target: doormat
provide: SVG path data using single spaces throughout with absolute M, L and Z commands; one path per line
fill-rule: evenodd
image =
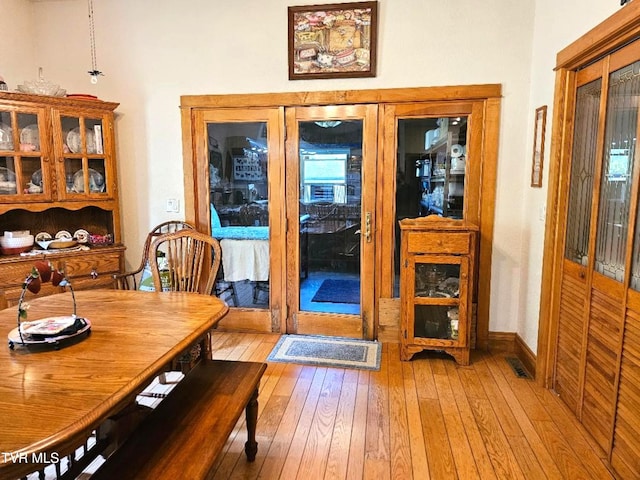
M 316 302 L 346 303 L 351 304 L 360 304 L 360 284 L 359 280 L 340 279 L 325 279 L 311 301 Z
M 369 341 L 348 338 L 315 336 L 291 335 L 283 335 L 274 347 L 267 360 L 273 362 L 306 364 L 318 366 L 375 370 L 380 370 L 381 342 Z

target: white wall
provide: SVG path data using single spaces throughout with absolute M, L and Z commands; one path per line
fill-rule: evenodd
M 525 162 L 530 170 L 533 147 L 533 125 L 535 108 L 548 104 L 543 188 L 529 188 L 530 176 L 525 175 L 522 187 L 524 194 L 522 199 L 523 215 L 521 226 L 523 235 L 519 263 L 521 268 L 520 305 L 516 330 L 527 344 L 535 353 L 537 340 L 545 221 L 543 217 L 547 193 L 553 110 L 553 103 L 556 53 L 571 43 L 621 8 L 618 0 L 599 1 L 595 0 L 537 0 L 535 18 L 533 50 L 531 69 L 531 89 L 528 109 L 527 142 L 525 150 Z
M 25 0 L 0 0 L 0 22 L 2 26 L 2 39 L 0 43 L 0 74 L 12 89 L 26 79 L 36 78 L 38 70 L 34 66 L 35 45 L 32 34 L 34 30 L 33 5 Z
M 231 2 L 220 0 L 94 0 L 98 68 L 105 73 L 96 86 L 88 81 L 91 64 L 86 0 L 0 0 L 0 15 L 23 20 L 37 50 L 28 42 L 16 45 L 7 67 L 0 61 L 5 77 L 22 80 L 25 71 L 33 71 L 33 79 L 42 65 L 46 78 L 61 84 L 69 93 L 90 93 L 118 103 L 117 135 L 124 232 L 128 264 L 137 264 L 145 234 L 154 225 L 172 217 L 163 211 L 167 197 L 183 198 L 181 138 L 179 109 L 180 95 L 386 88 L 487 83 L 503 84 L 503 102 L 500 138 L 490 330 L 519 332 L 534 351 L 536 345 L 541 251 L 544 223 L 538 219 L 538 208 L 544 204 L 545 189 L 529 189 L 533 109 L 542 104 L 552 104 L 554 78 L 552 70 L 556 51 L 616 10 L 617 0 L 566 0 L 558 3 L 551 0 L 500 0 L 443 2 L 439 0 L 379 0 L 378 72 L 375 78 L 289 81 L 287 73 L 287 8 L 291 0 L 246 0 Z M 317 0 L 293 1 L 293 5 L 316 4 Z M 25 21 L 27 3 L 33 7 L 32 16 Z

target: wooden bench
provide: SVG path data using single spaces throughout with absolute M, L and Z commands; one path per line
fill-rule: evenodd
M 181 478 L 193 480 L 207 478 L 213 465 L 242 413 L 245 409 L 248 439 L 244 446 L 248 461 L 254 461 L 257 452 L 256 431 L 258 404 L 257 400 L 259 382 L 266 367 L 265 363 L 212 360 L 206 360 L 197 365 L 142 422 L 127 439 L 105 462 L 90 479 L 95 480 L 131 479 L 142 480 L 177 479 Z

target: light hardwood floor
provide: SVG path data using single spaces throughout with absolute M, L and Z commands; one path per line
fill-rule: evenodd
M 248 463 L 242 451 L 246 436 L 243 419 L 236 427 L 219 459 L 214 479 L 280 479 L 284 480 L 347 479 L 483 479 L 613 479 L 593 442 L 558 397 L 529 380 L 516 377 L 502 354 L 473 352 L 471 366 L 461 367 L 445 355 L 423 352 L 409 362 L 400 362 L 398 344 L 384 344 L 380 371 L 369 371 L 270 363 L 262 380 L 259 399 L 258 452 L 255 463 Z M 278 339 L 278 335 L 215 332 L 212 339 L 214 358 L 238 360 L 265 361 Z

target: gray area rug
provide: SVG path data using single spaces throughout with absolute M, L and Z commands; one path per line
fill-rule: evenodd
M 369 341 L 346 338 L 332 337 L 293 335 L 282 335 L 267 359 L 272 362 L 296 363 L 331 367 L 376 370 L 380 369 L 381 343 L 374 341 Z

